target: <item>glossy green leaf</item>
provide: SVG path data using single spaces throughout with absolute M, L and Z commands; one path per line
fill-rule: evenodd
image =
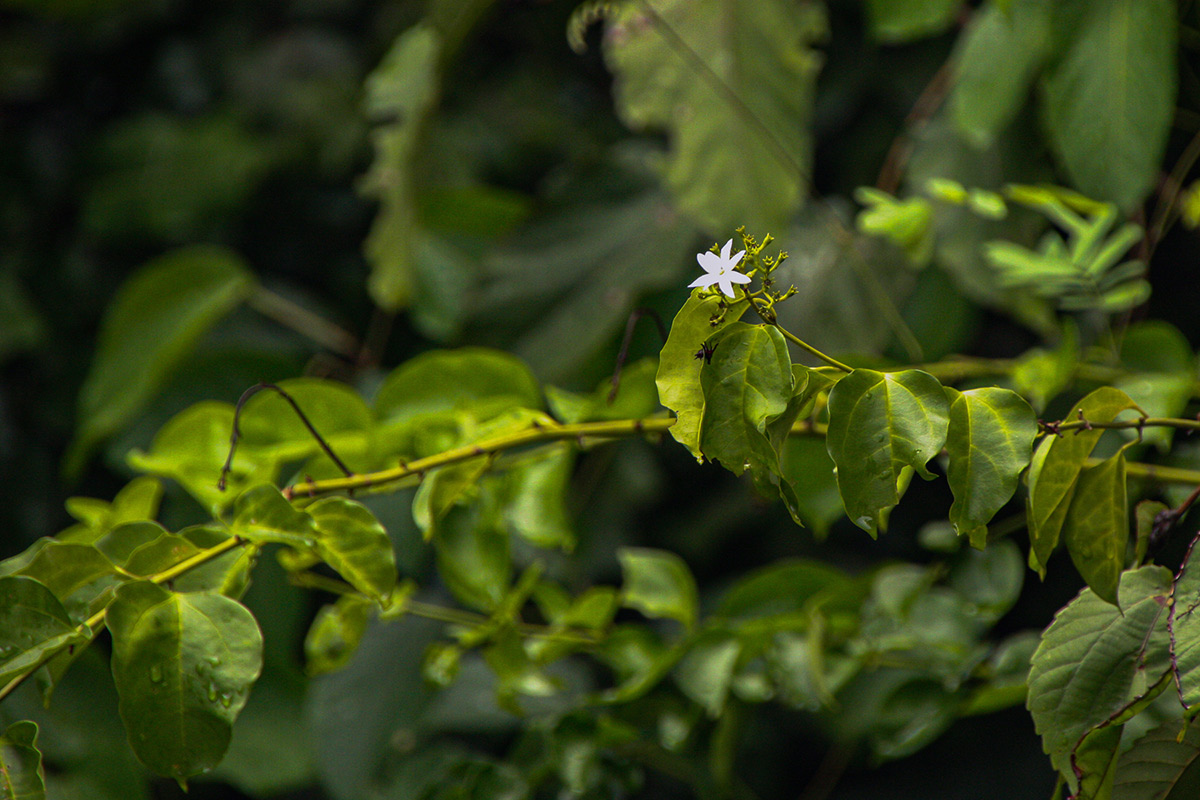
M 235 515 L 231 527 L 233 533 L 255 543 L 273 542 L 288 545 L 298 549 L 304 549 L 314 546 L 317 536 L 315 522 L 310 514 L 296 508 L 272 485 L 262 484 L 249 489 L 237 497 L 234 510 Z
M 904 42 L 941 33 L 953 23 L 962 5 L 962 0 L 867 0 L 866 5 L 868 20 L 872 36 L 879 41 L 891 43 Z
M 667 618 L 679 621 L 689 630 L 695 626 L 698 610 L 698 593 L 694 579 L 685 562 L 678 556 L 669 552 L 644 548 L 622 547 L 617 552 L 623 575 L 621 601 L 624 606 L 634 608 L 650 618 Z
M 999 388 L 984 388 L 962 392 L 952 389 L 945 390 L 951 400 L 948 431 L 945 447 L 949 457 L 947 478 L 955 499 L 948 516 L 958 534 L 969 538 L 974 547 L 983 547 L 986 542 L 987 524 L 998 510 L 1012 498 L 1018 486 L 1020 474 L 1030 462 L 1034 440 L 1038 430 L 1036 416 L 1027 402 L 1014 392 Z
M 1196 559 L 1196 541 L 1194 539 L 1187 552 L 1187 556 L 1176 577 L 1174 588 L 1174 602 L 1170 610 L 1169 626 L 1172 638 L 1172 648 L 1175 658 L 1173 666 L 1180 698 L 1190 716 L 1194 716 L 1193 707 L 1200 703 L 1200 565 Z
M 261 670 L 262 638 L 253 616 L 242 605 L 222 595 L 202 593 L 178 594 L 142 580 L 121 586 L 108 610 L 107 623 L 113 637 L 112 670 L 120 700 L 119 710 L 132 747 L 140 761 L 155 772 L 181 781 L 216 767 L 228 747 L 232 726 Z
M 1090 588 L 1101 598 L 1116 604 L 1119 578 L 1123 567 L 1129 538 L 1125 456 L 1123 447 L 1119 452 L 1094 467 L 1086 467 L 1079 472 L 1071 504 L 1063 524 L 1062 537 L 1074 564 Z
M 304 643 L 306 670 L 309 675 L 317 675 L 335 671 L 346 665 L 355 652 L 365 633 L 372 609 L 372 603 L 351 595 L 339 597 L 335 603 L 322 607 L 310 627 Z
M 169 253 L 150 262 L 126 281 L 105 314 L 94 361 L 79 395 L 79 426 L 68 457 L 68 470 L 78 471 L 93 447 L 125 426 L 154 395 L 205 332 L 247 298 L 254 291 L 255 279 L 235 254 L 213 247 L 194 247 Z
M 1043 64 L 1052 53 L 1050 6 L 1039 2 L 1019 2 L 1008 12 L 1001 10 L 994 2 L 980 8 L 959 44 L 956 55 L 954 85 L 949 102 L 952 118 L 958 131 L 976 147 L 988 147 L 1007 128 L 1030 98 L 1032 85 Z
M 135 478 L 119 491 L 111 502 L 85 497 L 71 497 L 65 502 L 66 509 L 80 524 L 58 534 L 56 538 L 63 541 L 91 544 L 118 524 L 139 520 L 151 520 L 156 517 L 163 491 L 162 482 L 155 477 L 143 476 Z
M 393 547 L 385 529 L 366 507 L 355 501 L 338 497 L 330 497 L 315 502 L 305 510 L 311 516 L 316 531 L 315 552 L 357 590 L 379 602 L 396 587 L 397 571 Z
M 1045 117 L 1050 143 L 1077 188 L 1089 197 L 1112 201 L 1127 212 L 1137 206 L 1155 183 L 1174 112 L 1176 81 L 1175 59 L 1177 30 L 1175 4 L 1167 0 L 1100 0 L 1089 4 L 1071 34 L 1073 42 L 1048 73 L 1043 84 Z M 1098 107 L 1107 109 L 1105 114 L 1094 113 Z
M 17 721 L 9 725 L 0 735 L 0 795 L 7 800 L 45 800 L 46 794 L 42 761 L 42 755 L 37 746 L 38 725 L 30 721 Z
M 480 495 L 479 483 L 490 467 L 490 461 L 486 458 L 477 458 L 431 471 L 418 488 L 412 504 L 413 517 L 427 542 L 434 538 L 441 520 L 455 507 L 469 505 Z
M 486 492 L 481 500 L 466 506 L 455 506 L 448 511 L 437 527 L 433 539 L 439 574 L 449 590 L 464 604 L 483 611 L 492 611 L 501 604 L 512 581 L 512 567 L 509 538 L 494 497 L 490 492 Z
M 368 285 L 373 300 L 382 308 L 393 311 L 406 307 L 411 302 L 414 292 L 414 257 L 421 230 L 416 202 L 415 169 L 421 148 L 421 140 L 436 103 L 439 90 L 440 35 L 429 25 L 415 25 L 403 33 L 368 78 L 366 86 L 366 108 L 369 118 L 377 124 L 372 134 L 376 157 L 363 182 L 364 193 L 380 202 L 380 209 L 365 243 L 365 253 L 372 267 Z
M 1032 659 L 1027 706 L 1054 766 L 1065 775 L 1070 773 L 1070 755 L 1087 733 L 1155 691 L 1169 668 L 1166 605 L 1172 577 L 1168 569 L 1150 565 L 1121 575 L 1118 608 L 1099 597 L 1088 588 L 1057 614 Z
M 1112 800 L 1185 800 L 1200 794 L 1200 727 L 1194 724 L 1183 727 L 1178 720 L 1168 720 L 1145 734 L 1120 756 L 1113 788 Z
M 375 414 L 380 421 L 396 423 L 415 419 L 427 414 L 468 408 L 483 403 L 491 403 L 498 409 L 504 406 L 539 409 L 543 407 L 540 385 L 526 364 L 512 355 L 493 349 L 469 347 L 460 349 L 427 352 L 410 359 L 389 374 L 376 394 L 374 406 Z
M 294 378 L 279 382 L 278 386 L 289 394 L 315 429 L 339 457 L 354 470 L 367 467 L 361 460 L 368 448 L 369 435 L 373 428 L 372 414 L 359 394 L 349 387 L 338 382 L 308 378 Z M 306 464 L 306 468 L 340 476 L 344 474 L 324 454 L 320 445 L 288 402 L 275 391 L 265 390 L 253 395 L 244 405 L 239 421 L 239 451 L 246 450 L 245 455 L 263 463 L 291 461 L 318 455 L 317 461 Z
M 675 413 L 676 421 L 669 430 L 673 438 L 686 447 L 699 459 L 701 455 L 700 440 L 701 421 L 704 413 L 704 394 L 699 381 L 704 359 L 697 359 L 696 354 L 717 332 L 736 321 L 749 307 L 743 303 L 736 303 L 726 310 L 721 325 L 713 326 L 713 319 L 721 313 L 720 300 L 713 296 L 702 297 L 695 290 L 677 314 L 672 324 L 667 340 L 660 354 L 656 381 L 661 404 Z
M 1103 433 L 1101 429 L 1071 431 L 1063 436 L 1048 435 L 1040 443 L 1032 459 L 1028 477 L 1029 487 L 1027 513 L 1030 541 L 1029 564 L 1044 576 L 1047 561 L 1057 545 L 1076 487 L 1079 474 L 1085 461 Z M 1137 408 L 1125 393 L 1110 387 L 1101 387 L 1083 398 L 1064 419 L 1072 422 L 1082 418 L 1092 422 L 1109 423 L 1122 411 Z
M 777 231 L 802 204 L 808 183 L 811 142 L 808 132 L 812 96 L 819 60 L 808 44 L 826 32 L 824 13 L 814 5 L 801 8 L 782 0 L 721 0 L 699 5 L 679 0 L 654 0 L 648 7 L 620 6 L 610 18 L 604 45 L 605 60 L 614 74 L 618 114 L 634 129 L 667 129 L 670 143 L 664 174 L 682 209 L 712 232 L 729 230 L 747 220 Z M 737 141 L 741 157 L 734 159 L 713 159 L 710 154 Z
M 569 553 L 574 547 L 575 539 L 567 506 L 567 493 L 575 459 L 572 449 L 568 446 L 561 446 L 524 458 L 504 474 L 505 518 L 511 530 L 536 547 L 562 550 Z
M 73 622 L 57 598 L 43 585 L 32 578 L 21 576 L 0 577 L 0 686 L 8 683 L 12 678 L 37 666 L 42 659 L 75 643 L 86 640 L 86 636 L 77 633 Z
M 38 550 L 30 562 L 14 573 L 32 578 L 48 588 L 53 595 L 59 600 L 72 618 L 81 622 L 97 610 L 93 606 L 104 591 L 118 581 L 112 562 L 95 547 L 88 545 L 51 541 Z
M 830 392 L 827 446 L 838 472 L 838 485 L 847 513 L 853 522 L 873 536 L 883 527 L 883 515 L 899 502 L 899 485 L 903 468 L 910 467 L 927 479 L 934 477 L 926 467 L 927 462 L 937 455 L 945 443 L 949 421 L 949 406 L 943 386 L 932 376 L 918 370 L 887 373 L 858 368 L 838 382 Z
M 130 466 L 137 470 L 174 479 L 205 508 L 215 515 L 234 502 L 243 490 L 256 483 L 273 481 L 278 469 L 273 460 L 263 460 L 247 449 L 239 448 L 235 456 L 226 491 L 222 492 L 217 487 L 221 469 L 228 453 L 234 413 L 233 405 L 204 400 L 172 417 L 155 435 L 149 451 L 134 450 L 126 457 Z
M 699 446 L 703 455 L 739 475 L 747 468 L 765 468 L 778 473 L 778 454 L 767 434 L 767 424 L 784 415 L 793 395 L 794 379 L 786 341 L 775 327 L 734 322 L 713 339 L 715 349 L 710 359 L 700 369 L 700 382 L 704 397 L 704 408 L 699 431 Z

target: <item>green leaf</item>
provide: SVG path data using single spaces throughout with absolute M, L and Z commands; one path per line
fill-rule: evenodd
M 422 235 L 416 201 L 415 171 L 425 130 L 435 107 L 439 90 L 440 36 L 431 26 L 420 24 L 410 28 L 400 36 L 382 61 L 368 77 L 366 85 L 366 112 L 376 125 L 372 135 L 376 157 L 362 184 L 362 192 L 380 202 L 380 209 L 365 243 L 365 253 L 372 267 L 368 285 L 373 301 L 382 308 L 393 312 L 406 307 L 413 298 L 415 248 Z
M 333 672 L 346 665 L 354 654 L 365 633 L 373 606 L 370 602 L 351 595 L 341 596 L 334 604 L 323 606 L 318 612 L 305 638 L 304 649 L 306 660 L 306 672 L 311 676 Z
M 796 508 L 794 512 L 819 540 L 827 535 L 832 523 L 843 516 L 844 510 L 838 489 L 834 463 L 830 457 L 825 443 L 821 438 L 808 436 L 791 436 L 785 440 L 780 451 L 780 469 L 782 477 L 791 488 Z
M 1118 756 L 1117 752 L 1123 732 L 1123 725 L 1106 725 L 1088 733 L 1072 753 L 1071 760 L 1074 773 L 1078 776 L 1078 787 L 1073 796 L 1078 800 L 1110 800 Z
M 704 409 L 704 394 L 699 381 L 704 359 L 696 359 L 696 354 L 714 334 L 736 321 L 748 309 L 748 304 L 735 303 L 727 309 L 720 325 L 714 326 L 711 321 L 720 313 L 721 300 L 714 296 L 701 297 L 699 291 L 694 291 L 673 320 L 667 341 L 661 351 L 656 379 L 660 400 L 663 406 L 675 412 L 676 421 L 669 430 L 674 439 L 688 448 L 697 459 L 701 458 L 700 430 Z
M 328 443 L 331 449 L 353 468 L 366 468 L 366 463 L 358 463 L 368 449 L 369 437 L 374 425 L 371 413 L 359 394 L 349 387 L 338 382 L 308 378 L 295 378 L 279 382 L 278 386 L 289 394 L 315 429 Z M 325 456 L 319 444 L 289 403 L 275 391 L 259 391 L 245 403 L 239 421 L 239 451 L 246 450 L 245 455 L 261 462 L 293 461 L 319 454 L 319 461 L 305 464 L 306 470 L 316 470 L 341 476 L 343 472 Z
M 189 353 L 199 337 L 253 293 L 256 281 L 237 255 L 224 249 L 197 246 L 170 252 L 146 264 L 123 284 L 106 312 L 99 335 L 96 355 L 79 395 L 78 428 L 67 458 L 67 470 L 76 474 L 96 444 L 122 429 L 134 418 Z
M 1172 649 L 1175 658 L 1173 666 L 1181 702 L 1188 711 L 1189 718 L 1195 715 L 1192 709 L 1200 700 L 1200 566 L 1193 561 L 1196 551 L 1196 540 L 1194 539 L 1188 550 L 1184 563 L 1176 577 L 1173 591 L 1174 601 L 1171 607 L 1168 621 L 1172 639 Z
M 314 521 L 311 515 L 294 507 L 274 485 L 260 484 L 239 495 L 235 504 L 235 514 L 231 529 L 234 534 L 256 543 L 275 542 L 303 550 L 314 546 L 318 535 Z
M 157 515 L 163 490 L 161 481 L 156 478 L 144 476 L 135 478 L 119 491 L 111 502 L 85 497 L 69 497 L 65 504 L 67 510 L 80 524 L 58 534 L 56 538 L 63 541 L 91 544 L 114 527 L 125 522 L 154 519 Z
M 75 625 L 60 602 L 48 588 L 32 578 L 21 576 L 0 577 L 0 686 L 6 684 L 14 677 L 33 668 L 47 655 L 64 649 L 73 644 L 87 639 L 76 632 Z
M 20 721 L 10 724 L 0 735 L 0 795 L 7 800 L 46 800 L 41 751 L 37 747 L 38 726 L 30 721 Z
M 999 620 L 1015 604 L 1022 588 L 1024 576 L 1024 567 L 1018 547 L 1010 539 L 991 543 L 983 550 L 965 549 L 955 558 L 948 584 L 957 591 L 974 606 L 976 614 L 993 622 Z
M 1050 143 L 1076 187 L 1089 197 L 1112 201 L 1128 212 L 1138 205 L 1155 183 L 1174 113 L 1176 86 L 1176 9 L 1171 0 L 1100 0 L 1089 4 L 1071 34 L 1073 41 L 1065 54 L 1056 61 L 1044 79 L 1044 112 Z
M 788 558 L 744 576 L 727 591 L 714 612 L 714 616 L 737 622 L 751 619 L 792 614 L 803 611 L 810 605 L 818 605 L 852 589 L 852 581 L 844 572 L 821 562 Z
M 1167 511 L 1169 507 L 1160 501 L 1142 500 L 1135 507 L 1135 550 L 1133 567 L 1141 566 L 1146 557 L 1155 520 L 1161 512 Z
M 1080 359 L 1077 328 L 1068 323 L 1063 329 L 1062 339 L 1052 352 L 1036 347 L 1021 355 L 1016 361 L 1010 374 L 1014 389 L 1029 400 L 1034 408 L 1040 411 L 1070 384 Z
M 435 538 L 441 520 L 457 506 L 468 506 L 479 497 L 481 479 L 491 466 L 489 459 L 482 457 L 432 470 L 425 478 L 415 494 L 412 506 L 413 519 L 421 530 L 425 541 Z
M 612 386 L 610 378 L 604 379 L 590 395 L 579 394 L 551 386 L 546 386 L 547 403 L 555 417 L 564 423 L 573 424 L 581 422 L 637 418 L 645 418 L 659 409 L 658 394 L 655 379 L 658 367 L 658 359 L 646 358 L 625 366 L 621 372 L 617 395 L 609 401 Z
M 710 718 L 717 719 L 723 712 L 742 646 L 737 638 L 727 633 L 714 631 L 701 636 L 691 647 L 675 668 L 675 679 L 685 694 L 704 709 Z
M 1032 659 L 1027 706 L 1054 766 L 1065 775 L 1071 774 L 1070 755 L 1088 732 L 1118 717 L 1123 711 L 1145 699 L 1153 691 L 1161 691 L 1160 680 L 1169 668 L 1166 604 L 1172 580 L 1169 570 L 1158 566 L 1147 566 L 1121 575 L 1118 608 L 1099 597 L 1088 588 L 1057 614 Z
M 82 621 L 96 610 L 93 605 L 104 591 L 118 581 L 112 562 L 94 546 L 60 542 L 51 540 L 39 550 L 29 562 L 14 573 L 35 579 L 46 587 L 63 605 L 73 619 Z
M 794 378 L 785 339 L 776 327 L 735 322 L 726 327 L 714 341 L 715 351 L 700 371 L 700 382 L 704 397 L 704 407 L 699 434 L 700 451 L 706 458 L 716 461 L 739 476 L 746 469 L 766 468 L 778 474 L 778 454 L 767 432 L 768 424 L 785 414 L 793 394 Z
M 617 552 L 623 575 L 621 598 L 622 605 L 633 608 L 652 618 L 667 618 L 680 621 L 688 631 L 694 627 L 698 611 L 698 594 L 694 579 L 685 562 L 673 553 L 645 548 L 621 547 Z
M 1029 99 L 1032 83 L 1052 52 L 1050 6 L 1039 2 L 1018 2 L 1010 12 L 1002 11 L 995 2 L 987 4 L 974 15 L 971 25 L 961 38 L 956 53 L 954 85 L 949 101 L 952 118 L 959 133 L 978 148 L 989 147 L 1012 122 Z
M 384 528 L 366 507 L 355 501 L 338 497 L 331 497 L 316 501 L 305 510 L 313 520 L 316 531 L 315 551 L 324 561 L 360 592 L 379 602 L 396 587 L 397 571 L 392 544 Z
M 455 597 L 465 604 L 483 611 L 494 611 L 503 600 L 512 580 L 512 565 L 509 539 L 493 494 L 488 490 L 479 501 L 466 506 L 456 505 L 445 514 L 433 538 L 439 574 Z
M 424 353 L 407 361 L 388 375 L 376 394 L 374 406 L 376 418 L 383 422 L 401 423 L 439 412 L 470 409 L 486 404 L 496 412 L 505 407 L 519 407 L 539 410 L 543 407 L 540 385 L 526 364 L 510 354 L 486 348 L 469 347 L 452 350 L 441 350 Z
M 779 229 L 802 204 L 807 188 L 811 157 L 810 117 L 814 84 L 820 61 L 808 45 L 826 32 L 824 13 L 816 6 L 799 7 L 785 0 L 721 0 L 698 5 L 680 0 L 655 0 L 647 5 L 619 5 L 610 19 L 604 42 L 605 59 L 614 74 L 618 113 L 632 129 L 667 129 L 670 145 L 664 175 L 681 208 L 711 232 L 726 231 L 749 219 L 766 229 Z M 737 141 L 739 158 L 715 159 L 711 155 Z
M 1113 789 L 1113 800 L 1185 800 L 1200 794 L 1200 726 L 1192 725 L 1182 726 L 1178 720 L 1168 720 L 1141 737 L 1119 758 Z
M 900 43 L 933 35 L 946 31 L 954 21 L 962 5 L 962 0 L 866 0 L 867 14 L 872 36 L 881 42 Z
M 120 700 L 119 709 L 131 746 L 141 762 L 154 771 L 181 781 L 216 767 L 228 747 L 233 723 L 262 667 L 262 639 L 251 613 L 236 601 L 215 593 L 174 593 L 143 580 L 122 585 L 108 611 L 107 622 L 113 637 L 112 670 Z
M 886 525 L 882 517 L 899 502 L 902 470 L 908 466 L 927 479 L 934 477 L 925 466 L 945 445 L 949 420 L 949 406 L 943 386 L 932 376 L 918 370 L 884 373 L 858 368 L 839 381 L 830 392 L 827 446 L 838 472 L 838 485 L 847 513 L 853 522 L 873 536 Z
M 946 476 L 955 499 L 948 516 L 958 534 L 969 538 L 973 546 L 982 548 L 986 542 L 987 524 L 998 510 L 1011 499 L 1017 488 L 1020 474 L 1030 462 L 1034 440 L 1038 430 L 1036 416 L 1027 402 L 1014 392 L 999 388 L 976 389 L 963 392 L 948 388 L 946 392 L 951 399 L 946 447 L 949 458 Z
M 1123 568 L 1129 536 L 1125 454 L 1123 449 L 1097 466 L 1083 468 L 1078 476 L 1073 497 L 1063 525 L 1062 537 L 1074 564 L 1090 588 L 1106 602 L 1116 603 L 1119 578 Z
M 1030 539 L 1030 566 L 1044 576 L 1046 563 L 1057 545 L 1083 464 L 1103 433 L 1101 429 L 1071 431 L 1063 436 L 1047 435 L 1035 451 L 1029 471 L 1028 482 L 1027 516 Z M 1125 393 L 1110 387 L 1102 387 L 1085 396 L 1065 417 L 1066 421 L 1110 422 L 1122 411 L 1137 407 Z
M 569 553 L 574 548 L 575 538 L 567 508 L 567 492 L 575 460 L 573 449 L 566 445 L 546 450 L 524 459 L 512 467 L 504 476 L 505 486 L 503 492 L 505 496 L 504 516 L 511 530 L 536 547 L 562 550 Z

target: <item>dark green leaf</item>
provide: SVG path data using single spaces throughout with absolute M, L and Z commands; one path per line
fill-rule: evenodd
M 1179 720 L 1168 720 L 1141 737 L 1119 758 L 1113 790 L 1113 800 L 1185 800 L 1200 794 L 1200 726 L 1192 725 L 1181 727 Z
M 1071 774 L 1070 755 L 1086 734 L 1162 688 L 1159 683 L 1169 668 L 1166 606 L 1172 577 L 1168 569 L 1150 565 L 1121 575 L 1118 608 L 1099 597 L 1088 588 L 1057 614 L 1032 659 L 1027 706 L 1054 766 L 1065 775 Z
M 1129 539 L 1125 457 L 1123 449 L 1095 467 L 1086 467 L 1079 473 L 1073 497 L 1063 525 L 1062 537 L 1074 564 L 1089 586 L 1100 598 L 1116 604 L 1119 578 L 1124 565 L 1127 544 Z
M 1064 436 L 1047 435 L 1034 453 L 1028 476 L 1029 486 L 1027 513 L 1030 538 L 1029 565 L 1044 576 L 1046 563 L 1056 546 L 1076 489 L 1077 480 L 1084 463 L 1102 434 L 1102 429 L 1072 431 Z M 1110 387 L 1101 387 L 1083 398 L 1066 417 L 1066 421 L 1110 422 L 1122 411 L 1137 407 L 1125 393 Z
M 235 253 L 212 247 L 194 247 L 169 253 L 149 263 L 127 280 L 108 309 L 101 330 L 95 358 L 79 396 L 79 425 L 68 458 L 68 470 L 78 471 L 94 446 L 126 425 L 156 393 L 161 385 L 187 355 L 200 336 L 254 292 L 255 280 Z
M 435 106 L 439 90 L 440 35 L 429 25 L 417 25 L 403 32 L 366 82 L 366 108 L 369 116 L 377 125 L 373 133 L 375 160 L 363 183 L 364 192 L 380 202 L 380 209 L 365 244 L 365 252 L 372 266 L 369 287 L 373 300 L 382 308 L 393 311 L 406 307 L 411 302 L 414 289 L 414 251 L 421 234 L 416 203 L 415 168 L 420 151 L 422 137 Z
M 1038 426 L 1032 408 L 1016 393 L 1001 388 L 984 388 L 962 392 L 946 389 L 951 400 L 946 448 L 949 458 L 947 478 L 955 499 L 948 516 L 958 534 L 969 538 L 973 546 L 982 548 L 986 541 L 987 524 L 998 510 L 1011 499 L 1019 483 L 1019 475 L 1029 463 Z
M 834 463 L 830 457 L 825 443 L 821 438 L 810 436 L 791 436 L 784 442 L 780 452 L 780 468 L 783 478 L 791 488 L 796 506 L 795 512 L 819 540 L 826 536 L 832 523 L 843 516 L 844 510 L 838 489 Z
M 1044 110 L 1050 142 L 1076 187 L 1089 197 L 1112 201 L 1127 212 L 1137 206 L 1154 184 L 1173 117 L 1176 87 L 1176 9 L 1171 0 L 1099 0 L 1090 4 L 1071 33 L 1072 44 L 1045 77 Z
M 75 625 L 57 598 L 43 585 L 32 578 L 21 576 L 0 577 L 0 687 L 8 683 L 12 678 L 37 666 L 42 659 L 71 645 L 86 640 L 86 634 L 77 633 Z
M 847 513 L 853 522 L 873 536 L 883 527 L 883 515 L 898 503 L 900 495 L 899 485 L 904 467 L 910 467 L 927 479 L 934 477 L 925 466 L 938 453 L 946 442 L 949 406 L 943 386 L 932 376 L 916 369 L 887 374 L 858 368 L 838 382 L 830 392 L 827 448 L 838 469 L 838 485 Z
M 727 327 L 714 340 L 715 350 L 711 358 L 700 370 L 700 382 L 704 397 L 704 407 L 699 434 L 700 451 L 706 458 L 716 461 L 739 476 L 746 469 L 764 468 L 778 474 L 778 454 L 767 432 L 768 424 L 783 416 L 793 395 L 794 379 L 786 341 L 775 327 L 734 322 Z
M 703 360 L 694 356 L 714 334 L 735 321 L 748 309 L 747 303 L 735 303 L 727 310 L 720 326 L 712 326 L 713 318 L 721 312 L 719 298 L 714 296 L 700 297 L 698 291 L 694 291 L 674 319 L 666 342 L 660 354 L 656 383 L 662 405 L 676 413 L 676 421 L 669 429 L 673 438 L 688 448 L 696 458 L 701 458 L 700 433 L 705 401 L 700 382 Z
M 38 725 L 30 721 L 20 721 L 10 724 L 0 735 L 0 795 L 7 800 L 46 800 L 41 751 L 37 748 Z
M 1108 725 L 1089 732 L 1079 744 L 1071 756 L 1073 770 L 1079 777 L 1077 790 L 1074 796 L 1079 800 L 1110 800 L 1118 755 L 1117 751 L 1123 731 L 1123 725 Z
M 653 549 L 624 547 L 618 550 L 617 555 L 621 565 L 623 577 L 621 600 L 623 605 L 634 608 L 652 618 L 669 618 L 679 621 L 689 630 L 695 625 L 698 611 L 698 596 L 695 582 L 685 562 L 673 553 Z
M 53 595 L 59 599 L 73 619 L 81 622 L 97 610 L 93 605 L 104 591 L 117 582 L 117 576 L 112 563 L 95 547 L 80 544 L 51 541 L 38 551 L 31 561 L 15 573 L 33 578 L 48 588 Z
M 142 763 L 154 771 L 181 781 L 217 766 L 229 744 L 232 725 L 261 669 L 262 639 L 253 617 L 240 603 L 219 594 L 177 594 L 145 581 L 122 585 L 109 609 L 106 621 L 113 636 L 112 670 L 120 699 L 120 711 L 133 749 Z
M 992 621 L 999 620 L 1015 603 L 1022 588 L 1024 576 L 1024 567 L 1018 547 L 1008 539 L 989 544 L 984 550 L 964 549 L 955 559 L 948 583 L 976 607 L 976 613 Z
M 682 209 L 712 232 L 731 229 L 747 220 L 776 231 L 802 203 L 807 188 L 811 142 L 808 134 L 812 92 L 820 61 L 807 45 L 826 31 L 824 13 L 816 6 L 801 7 L 779 0 L 752 2 L 725 0 L 698 5 L 672 0 L 655 0 L 646 6 L 618 6 L 604 39 L 606 60 L 616 77 L 617 108 L 624 121 L 635 129 L 667 128 L 671 142 L 665 176 Z M 731 142 L 739 143 L 739 159 L 712 159 L 710 154 Z
M 1135 510 L 1135 542 L 1134 567 L 1140 566 L 1146 557 L 1155 520 L 1161 512 L 1168 510 L 1168 506 L 1158 501 L 1144 500 L 1137 503 Z
M 315 502 L 305 510 L 312 518 L 317 533 L 315 545 L 315 552 L 356 589 L 380 603 L 396 586 L 397 572 L 392 544 L 384 528 L 368 509 L 356 501 L 338 497 L 330 497 Z
M 1200 565 L 1194 562 L 1197 540 L 1193 540 L 1184 563 L 1175 579 L 1174 602 L 1170 610 L 1169 625 L 1172 637 L 1172 650 L 1175 656 L 1174 667 L 1181 701 L 1192 715 L 1191 708 L 1200 702 Z

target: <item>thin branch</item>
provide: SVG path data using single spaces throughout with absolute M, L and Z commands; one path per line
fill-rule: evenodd
M 1189 142 L 1164 183 L 1161 195 L 1145 238 L 1144 260 L 1149 261 L 1165 233 L 1166 227 L 1170 224 L 1176 201 L 1187 175 L 1200 157 L 1200 131 Z
M 344 329 L 321 316 L 272 291 L 259 287 L 250 297 L 247 302 L 251 308 L 278 323 L 305 336 L 320 345 L 344 357 L 353 359 L 360 348 L 356 338 Z
M 902 174 L 913 149 L 912 142 L 914 132 L 929 120 L 941 105 L 952 85 L 952 59 L 947 59 L 940 67 L 918 97 L 909 114 L 905 117 L 900 131 L 892 142 L 876 182 L 876 187 L 885 192 L 894 195 L 899 187 Z
M 226 487 L 226 478 L 232 467 L 232 463 L 240 436 L 239 419 L 245 403 L 258 392 L 268 389 L 276 392 L 289 403 L 306 428 L 326 454 L 347 477 L 353 476 L 353 473 L 334 452 L 328 443 L 316 430 L 294 399 L 284 390 L 275 384 L 259 383 L 246 390 L 241 396 L 236 404 L 230 440 L 230 448 L 225 462 L 222 468 L 217 485 L 218 490 L 224 491 Z
M 655 322 L 663 342 L 665 344 L 668 338 L 668 333 L 661 317 L 656 310 L 644 307 L 635 309 L 630 315 L 627 323 L 621 347 L 617 357 L 614 371 L 611 381 L 611 389 L 607 397 L 607 402 L 611 405 L 616 398 L 619 388 L 621 372 L 626 361 L 636 323 L 645 316 L 651 317 Z

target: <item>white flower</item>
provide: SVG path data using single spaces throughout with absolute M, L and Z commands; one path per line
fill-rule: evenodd
M 731 298 L 735 297 L 733 283 L 744 284 L 751 282 L 750 277 L 734 270 L 745 254 L 744 249 L 731 257 L 732 238 L 722 247 L 720 255 L 708 251 L 697 254 L 698 262 L 706 274 L 689 284 L 689 288 L 699 287 L 707 288 L 716 283 L 725 295 Z

